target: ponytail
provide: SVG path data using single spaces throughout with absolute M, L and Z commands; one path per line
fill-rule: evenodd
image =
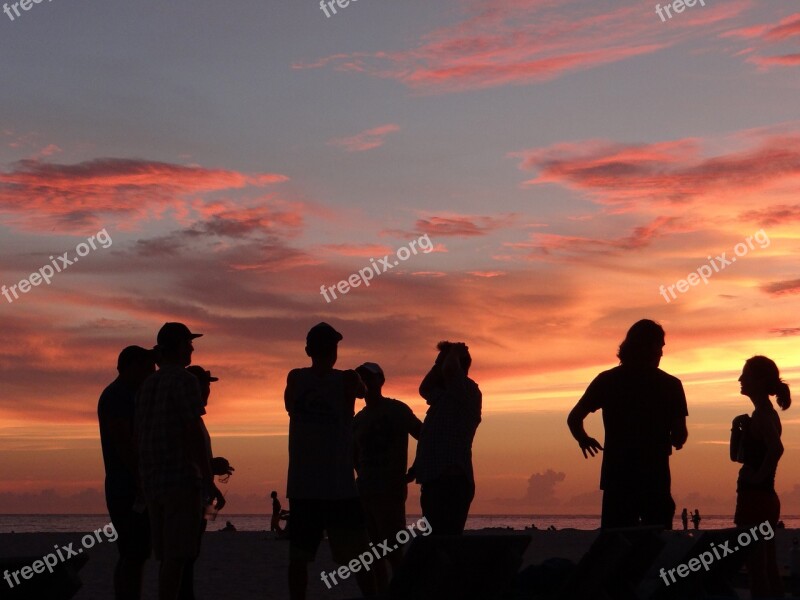
M 790 389 L 788 385 L 783 380 L 779 380 L 776 386 L 776 390 L 775 393 L 777 403 L 783 411 L 789 408 L 791 404 L 791 398 Z

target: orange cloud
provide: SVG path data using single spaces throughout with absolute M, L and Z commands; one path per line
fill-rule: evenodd
M 333 139 L 328 142 L 329 145 L 338 146 L 350 152 L 361 152 L 381 147 L 385 142 L 385 138 L 390 134 L 399 131 L 400 127 L 395 124 L 388 124 L 366 130 L 353 136 Z

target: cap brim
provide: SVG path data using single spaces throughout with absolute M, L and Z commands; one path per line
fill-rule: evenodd
M 210 382 L 215 382 L 219 381 L 219 378 L 215 377 L 209 377 L 208 380 Z
M 193 339 L 198 338 L 203 336 L 203 334 L 199 334 L 194 333 L 190 334 L 190 339 Z

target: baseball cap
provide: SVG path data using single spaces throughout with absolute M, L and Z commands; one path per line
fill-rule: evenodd
M 356 368 L 356 371 L 364 370 L 374 375 L 385 377 L 382 369 L 377 363 L 371 362 L 366 362 Z
M 212 376 L 211 372 L 198 365 L 193 365 L 186 368 L 186 370 L 193 374 L 199 381 L 204 382 L 214 382 L 219 381 L 219 378 Z
M 121 351 L 118 357 L 117 370 L 120 371 L 136 363 L 149 361 L 151 363 L 155 363 L 155 354 L 152 350 L 148 350 L 142 347 L 133 345 L 125 348 Z
M 307 346 L 312 347 L 328 346 L 336 344 L 343 339 L 343 336 L 330 325 L 324 322 L 320 322 L 309 330 L 306 340 Z
M 202 336 L 203 334 L 192 333 L 186 325 L 182 323 L 173 322 L 169 322 L 164 324 L 157 334 L 157 345 L 163 347 L 173 347 L 184 341 L 191 340 Z

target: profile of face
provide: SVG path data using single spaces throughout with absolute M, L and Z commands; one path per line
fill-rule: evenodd
M 179 359 L 183 367 L 186 367 L 190 365 L 192 361 L 192 356 L 194 349 L 192 340 L 184 340 L 180 345 L 178 349 L 179 355 Z
M 759 383 L 751 367 L 746 363 L 738 380 L 740 383 L 740 394 L 746 396 L 751 397 L 759 392 Z

